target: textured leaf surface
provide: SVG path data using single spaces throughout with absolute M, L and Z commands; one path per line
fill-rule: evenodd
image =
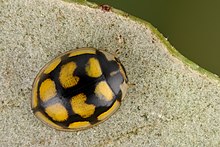
M 220 142 L 219 138 L 220 130 L 220 85 L 219 78 L 208 72 L 202 69 L 182 56 L 172 48 L 169 44 L 151 25 L 129 15 L 113 9 L 109 12 L 104 11 L 96 5 L 83 2 L 83 5 L 76 3 L 70 3 L 57 0 L 22 0 L 18 1 L 10 0 L 0 1 L 0 56 L 1 60 L 0 77 L 0 140 L 2 146 L 105 146 L 218 146 Z M 105 122 L 95 127 L 88 130 L 77 132 L 65 132 L 57 131 L 46 126 L 35 118 L 30 109 L 30 101 L 32 85 L 34 78 L 42 66 L 50 60 L 62 52 L 80 47 L 93 47 L 111 52 L 117 54 L 126 69 L 130 83 L 136 84 L 129 89 L 128 93 L 119 111 Z

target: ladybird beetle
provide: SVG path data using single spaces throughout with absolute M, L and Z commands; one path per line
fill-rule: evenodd
M 89 128 L 106 120 L 119 108 L 121 101 L 124 97 L 127 90 L 127 84 L 128 80 L 126 75 L 126 71 L 120 61 L 113 55 L 105 51 L 99 50 L 92 48 L 80 48 L 62 54 L 51 61 L 42 68 L 34 80 L 31 103 L 32 110 L 36 117 L 49 126 L 59 130 L 70 131 L 81 130 Z

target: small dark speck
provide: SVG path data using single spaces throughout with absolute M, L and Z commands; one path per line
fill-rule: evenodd
M 109 12 L 111 9 L 112 8 L 108 5 L 102 4 L 104 5 L 100 5 L 102 11 L 107 12 Z
M 4 101 L 0 102 L 3 104 L 4 104 Z
M 209 104 L 206 106 L 209 107 L 213 108 L 213 105 Z
M 140 110 L 140 106 L 137 106 L 137 109 Z
M 162 134 L 161 133 L 157 133 L 154 135 L 158 136 L 162 136 Z
M 154 38 L 152 38 L 152 43 L 155 43 L 156 41 L 156 39 Z
M 124 14 L 125 17 L 129 17 L 130 15 L 127 13 Z
M 142 117 L 146 120 L 144 121 L 148 121 L 148 116 L 149 115 L 145 114 L 140 117 Z

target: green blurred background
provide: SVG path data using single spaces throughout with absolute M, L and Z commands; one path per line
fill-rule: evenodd
M 107 4 L 113 7 L 127 12 L 132 15 L 136 16 L 145 20 L 149 22 L 159 30 L 179 52 L 200 66 L 220 76 L 220 37 L 220 0 L 184 0 L 180 1 L 176 0 L 87 0 L 99 4 Z

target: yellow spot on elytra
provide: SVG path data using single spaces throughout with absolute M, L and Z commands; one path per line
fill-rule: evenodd
M 73 76 L 73 74 L 75 70 L 77 67 L 76 63 L 74 62 L 70 62 L 66 64 L 61 67 L 61 69 L 59 77 L 61 85 L 65 88 L 69 88 L 73 86 L 77 85 L 78 81 L 79 81 L 79 77 L 75 76 Z
M 94 58 L 90 58 L 87 64 L 86 69 L 87 75 L 91 77 L 95 77 L 96 78 L 101 76 L 102 74 L 101 68 L 98 60 Z
M 99 98 L 103 99 L 103 98 L 108 101 L 111 101 L 113 98 L 113 93 L 111 89 L 108 85 L 107 82 L 103 81 L 102 81 L 100 82 L 99 82 L 95 89 L 95 93 Z
M 61 60 L 62 59 L 58 58 L 56 59 L 53 61 L 51 61 L 53 62 L 49 64 L 47 68 L 46 66 L 46 69 L 44 71 L 45 74 L 49 74 L 50 72 L 54 70 L 61 61 Z
M 119 107 L 120 106 L 120 102 L 118 102 L 117 99 L 110 109 L 105 112 L 101 114 L 96 118 L 99 120 L 104 120 L 111 116 Z
M 63 121 L 67 120 L 68 116 L 68 113 L 66 109 L 62 104 L 58 103 L 51 105 L 45 108 L 45 111 L 53 120 L 58 121 Z
M 41 113 L 42 112 L 37 111 L 36 113 L 35 111 L 35 114 L 37 117 L 38 118 L 46 124 L 50 126 L 55 127 L 57 129 L 61 129 L 63 128 L 59 126 L 54 123 Z
M 38 96 L 37 92 L 38 88 L 39 79 L 37 79 L 39 78 L 35 79 L 35 81 L 32 93 L 32 108 L 35 108 L 38 104 Z
M 82 49 L 77 49 L 72 51 L 74 52 L 70 53 L 69 57 L 71 57 L 84 54 L 96 54 L 96 50 L 92 48 L 80 48 Z
M 68 128 L 74 129 L 79 128 L 83 128 L 87 127 L 91 125 L 90 123 L 86 121 L 81 121 L 83 122 L 75 122 L 70 124 Z
M 94 112 L 95 110 L 95 106 L 92 104 L 87 104 L 85 103 L 86 99 L 86 95 L 82 93 L 81 93 L 77 95 L 72 97 L 71 101 L 71 105 L 74 112 L 84 118 L 90 117 Z
M 40 97 L 43 102 L 44 102 L 50 99 L 55 96 L 56 96 L 56 89 L 54 81 L 53 81 L 50 79 L 45 79 L 47 80 L 43 81 L 41 85 L 39 91 L 40 89 Z

